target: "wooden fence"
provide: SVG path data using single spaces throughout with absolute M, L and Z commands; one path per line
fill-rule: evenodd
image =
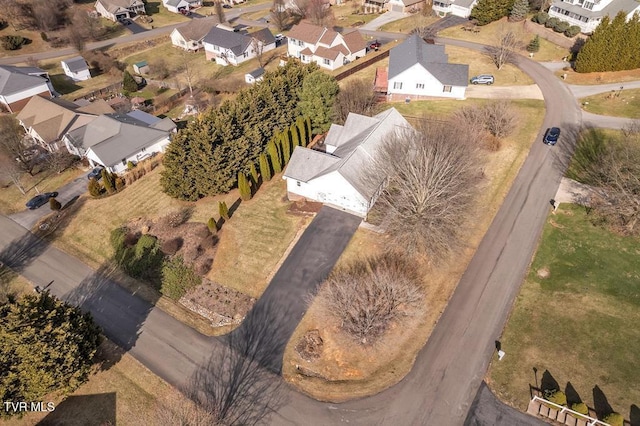
M 339 81 L 367 67 L 374 63 L 378 62 L 385 58 L 389 57 L 389 51 L 391 50 L 386 50 L 372 57 L 361 62 L 353 67 L 338 74 L 335 77 L 336 80 Z

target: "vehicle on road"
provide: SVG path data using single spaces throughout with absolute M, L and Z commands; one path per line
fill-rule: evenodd
M 97 167 L 92 170 L 92 171 L 88 173 L 87 178 L 90 179 L 94 178 L 94 179 L 98 180 L 102 177 L 102 173 L 103 167 Z
M 39 194 L 31 199 L 26 203 L 26 207 L 31 210 L 37 209 L 48 202 L 50 198 L 54 198 L 58 196 L 58 192 L 48 192 Z
M 560 129 L 557 127 L 552 127 L 548 129 L 547 128 L 543 141 L 546 144 L 552 146 L 556 144 L 559 138 L 560 134 Z
M 274 37 L 276 41 L 277 42 L 281 42 L 284 38 L 283 34 L 276 34 Z
M 369 49 L 372 50 L 379 51 L 377 50 L 381 47 L 381 43 L 377 41 L 379 40 L 375 40 L 369 44 Z
M 231 5 L 227 4 L 223 4 L 223 6 L 222 7 L 226 9 L 231 9 L 232 7 Z
M 494 76 L 492 75 L 479 75 L 471 78 L 470 82 L 475 85 L 480 84 L 485 84 L 490 85 L 494 83 Z

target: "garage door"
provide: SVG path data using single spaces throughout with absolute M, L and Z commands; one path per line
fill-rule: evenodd
M 392 5 L 391 10 L 393 12 L 403 12 L 403 6 L 401 5 Z

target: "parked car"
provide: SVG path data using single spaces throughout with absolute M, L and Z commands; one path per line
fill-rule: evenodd
M 47 192 L 45 193 L 39 194 L 31 199 L 26 203 L 26 207 L 31 210 L 37 209 L 43 205 L 48 203 L 50 198 L 54 198 L 58 196 L 58 192 Z
M 101 179 L 103 167 L 95 167 L 87 176 L 88 180 L 89 179 L 93 178 L 97 180 Z
M 223 6 L 222 7 L 226 9 L 231 9 L 232 7 L 231 5 L 227 4 L 223 4 Z
M 490 85 L 494 83 L 494 76 L 492 75 L 479 75 L 472 78 L 471 78 L 470 82 L 475 85 L 480 84 L 485 84 Z
M 550 145 L 552 146 L 556 144 L 559 138 L 560 134 L 560 129 L 556 127 L 552 127 L 548 129 L 547 128 L 543 141 L 545 144 Z
M 381 43 L 376 40 L 369 44 L 369 48 L 370 50 L 374 50 L 376 51 L 381 47 Z
M 281 42 L 284 38 L 283 34 L 276 34 L 274 37 L 276 42 Z

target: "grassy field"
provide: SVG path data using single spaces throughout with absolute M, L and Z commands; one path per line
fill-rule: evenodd
M 496 45 L 500 33 L 508 31 L 512 31 L 517 37 L 523 47 L 518 53 L 528 57 L 529 55 L 525 48 L 535 35 L 525 31 L 521 22 L 509 22 L 506 18 L 481 27 L 477 27 L 481 30 L 477 33 L 462 30 L 461 26 L 455 26 L 439 32 L 438 36 L 442 37 L 460 39 L 490 45 Z M 554 44 L 544 39 L 540 38 L 540 48 L 539 52 L 535 53 L 533 59 L 537 61 L 547 61 L 560 60 L 569 54 L 568 50 Z
M 528 75 L 512 64 L 506 64 L 502 69 L 498 70 L 490 58 L 481 52 L 473 50 L 452 46 L 446 46 L 445 51 L 448 55 L 450 63 L 469 64 L 469 78 L 475 75 L 488 73 L 494 75 L 495 79 L 495 86 L 503 86 L 526 85 L 534 84 L 534 82 Z
M 59 174 L 54 172 L 45 171 L 32 176 L 25 174 L 21 177 L 21 182 L 26 192 L 24 196 L 15 185 L 6 182 L 6 186 L 0 186 L 0 213 L 7 215 L 12 214 L 25 209 L 25 203 L 39 192 L 46 192 L 55 191 L 65 184 L 80 176 L 84 171 L 78 168 L 71 168 Z
M 624 238 L 592 225 L 583 207 L 572 205 L 561 205 L 556 214 L 548 218 L 539 247 L 501 340 L 503 349 L 507 354 L 503 360 L 492 364 L 489 374 L 491 388 L 505 401 L 521 409 L 525 409 L 529 399 L 529 385 L 537 385 L 533 369 L 538 369 L 537 380 L 547 370 L 564 390 L 569 381 L 587 405 L 594 407 L 593 389 L 596 385 L 601 388 L 613 409 L 629 419 L 630 405 L 640 405 L 640 371 L 637 367 L 640 362 L 640 332 L 637 326 L 640 322 L 640 240 L 636 238 Z
M 323 312 L 317 303 L 313 303 L 292 336 L 285 351 L 283 367 L 283 375 L 287 381 L 304 392 L 322 400 L 342 401 L 377 393 L 402 379 L 410 371 L 418 351 L 422 348 L 485 232 L 495 215 L 526 157 L 542 122 L 544 114 L 544 105 L 543 101 L 524 100 L 512 102 L 520 118 L 513 134 L 504 140 L 499 151 L 486 153 L 484 172 L 486 178 L 482 185 L 480 198 L 472 215 L 474 222 L 469 224 L 468 237 L 462 250 L 450 259 L 435 267 L 425 264 L 423 269 L 427 278 L 424 283 L 427 300 L 423 316 L 402 326 L 401 332 L 392 331 L 377 345 L 371 348 L 364 348 L 345 341 L 336 323 Z M 360 228 L 337 263 L 343 265 L 360 258 L 374 255 L 385 249 L 386 237 Z M 402 113 L 418 116 L 425 111 L 443 117 L 461 106 L 485 102 L 478 100 L 460 101 L 428 101 L 394 104 Z M 309 330 L 320 329 L 324 345 L 322 358 L 312 363 L 300 360 L 294 349 L 300 338 Z M 296 363 L 328 379 L 304 377 L 296 372 Z
M 630 70 L 611 72 L 578 73 L 572 70 L 561 70 L 554 73 L 559 77 L 566 73 L 566 83 L 580 85 L 588 85 L 614 83 L 623 83 L 629 81 L 633 81 L 640 80 L 640 69 L 633 70 Z
M 298 231 L 303 225 L 306 219 L 285 214 L 290 203 L 283 199 L 286 192 L 286 184 L 278 175 L 261 187 L 252 200 L 242 203 L 229 222 L 224 224 L 217 254 L 211 271 L 207 277 L 218 283 L 254 297 L 259 297 L 268 283 L 268 279 Z
M 633 118 L 638 118 L 640 115 L 640 89 L 625 90 L 598 94 L 593 96 L 583 98 L 579 100 L 584 110 L 595 114 Z
M 425 16 L 420 13 L 415 13 L 408 17 L 383 25 L 379 30 L 387 32 L 393 32 L 408 33 L 412 30 L 417 27 L 425 26 L 438 21 L 438 18 L 434 16 Z
M 152 425 L 159 424 L 157 413 L 168 399 L 182 401 L 183 396 L 161 379 L 156 376 L 131 356 L 125 353 L 110 341 L 105 340 L 99 349 L 97 363 L 104 365 L 104 370 L 97 366 L 88 381 L 64 400 L 58 395 L 43 400 L 55 402 L 56 408 L 52 413 L 30 413 L 21 418 L 0 419 L 0 425 L 23 426 L 38 424 L 56 424 L 68 426 L 103 425 Z
M 170 12 L 167 8 L 163 6 L 161 0 L 150 1 L 152 0 L 146 2 L 145 9 L 147 15 L 153 19 L 153 22 L 149 23 L 144 23 L 141 19 L 137 19 L 136 23 L 147 29 L 156 28 L 165 26 L 177 23 L 189 21 L 189 18 L 181 14 Z
M 356 24 L 362 25 L 371 21 L 381 15 L 379 14 L 372 14 L 354 13 L 354 8 L 352 7 L 352 3 L 331 7 L 334 16 L 334 20 L 333 24 L 338 27 L 352 27 Z

